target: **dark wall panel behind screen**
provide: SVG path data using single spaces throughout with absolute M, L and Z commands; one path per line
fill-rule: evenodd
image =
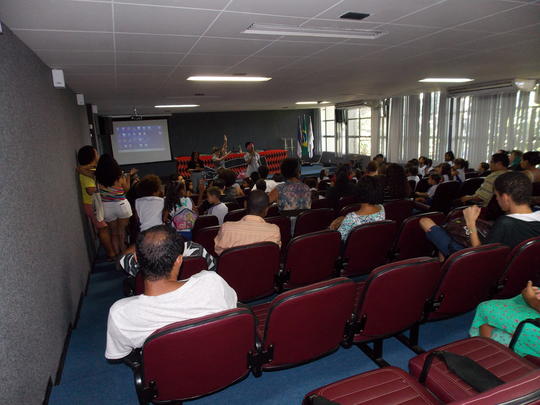
M 69 322 L 73 321 L 81 292 L 84 287 L 90 266 L 83 234 L 83 219 L 79 205 L 79 191 L 74 169 L 76 150 L 82 145 L 84 137 L 81 127 L 81 107 L 76 107 L 75 96 L 70 90 L 53 89 L 50 69 L 29 49 L 4 26 L 4 33 L 0 37 L 0 167 L 2 182 L 0 197 L 1 228 L 0 237 L 1 262 L 0 267 L 0 383 L 1 402 L 5 404 L 38 404 L 42 402 L 49 376 L 55 376 Z

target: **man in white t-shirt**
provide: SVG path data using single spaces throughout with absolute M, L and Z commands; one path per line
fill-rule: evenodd
M 271 179 L 267 179 L 269 172 L 269 170 L 267 166 L 261 166 L 257 169 L 261 179 L 265 180 L 266 187 L 265 192 L 268 194 L 276 187 L 278 183 Z M 257 190 L 256 185 L 252 186 L 252 191 Z
M 185 280 L 177 280 L 181 264 L 184 246 L 183 239 L 171 228 L 161 224 L 139 234 L 136 244 L 136 258 L 144 277 L 145 292 L 141 295 L 121 299 L 112 306 L 109 312 L 105 358 L 112 360 L 121 359 L 127 356 L 135 349 L 142 347 L 146 338 L 156 330 L 172 323 L 200 317 L 237 307 L 237 294 L 216 272 L 202 271 Z
M 247 164 L 246 174 L 250 177 L 253 172 L 257 172 L 260 165 L 260 157 L 259 153 L 255 150 L 253 142 L 246 142 L 245 146 L 248 152 L 244 155 L 244 159 Z

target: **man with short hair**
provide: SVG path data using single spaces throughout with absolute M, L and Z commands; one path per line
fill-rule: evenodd
M 494 185 L 496 198 L 500 208 L 507 213 L 498 218 L 489 232 L 484 243 L 500 243 L 513 248 L 521 242 L 530 238 L 540 236 L 540 211 L 532 212 L 529 202 L 532 194 L 532 183 L 526 175 L 520 172 L 509 171 L 500 175 L 495 181 Z M 438 226 L 429 218 L 421 218 L 420 225 L 425 232 L 427 237 L 438 249 L 444 257 L 467 247 L 455 242 L 451 237 L 442 227 Z M 481 211 L 480 207 L 474 205 L 464 210 L 464 216 L 467 227 L 470 233 L 471 246 L 476 247 L 482 244 L 477 231 L 476 223 Z
M 244 159 L 247 164 L 246 174 L 250 177 L 253 172 L 257 172 L 260 165 L 260 157 L 259 153 L 255 150 L 253 142 L 246 142 L 245 145 L 247 152 L 244 156 Z
M 507 153 L 497 153 L 491 156 L 490 167 L 491 173 L 486 178 L 478 190 L 472 196 L 468 195 L 461 197 L 460 202 L 474 201 L 479 202 L 483 207 L 487 207 L 494 194 L 493 187 L 495 180 L 501 175 L 506 172 L 509 164 L 509 159 Z
M 277 225 L 266 223 L 264 219 L 268 211 L 269 199 L 268 195 L 264 191 L 256 190 L 250 192 L 247 202 L 247 215 L 243 217 L 240 221 L 228 222 L 224 223 L 215 239 L 215 251 L 219 256 L 225 250 L 233 247 L 247 245 L 260 242 L 272 242 L 281 246 L 280 228 Z
M 184 247 L 183 238 L 170 227 L 163 225 L 158 225 L 139 234 L 136 243 L 136 259 L 144 277 L 144 294 L 118 300 L 110 309 L 107 330 L 107 343 L 105 357 L 112 360 L 126 357 L 134 349 L 142 347 L 146 338 L 156 330 L 172 323 L 204 316 L 237 307 L 237 294 L 217 273 L 203 270 L 186 280 L 178 280 Z
M 264 180 L 264 181 L 266 185 L 266 189 L 265 190 L 267 194 L 271 192 L 277 185 L 277 184 L 278 183 L 271 179 L 268 179 L 269 170 L 267 166 L 261 166 L 258 168 L 258 172 L 260 176 L 260 179 Z M 256 190 L 256 185 L 254 185 L 252 189 L 252 190 Z

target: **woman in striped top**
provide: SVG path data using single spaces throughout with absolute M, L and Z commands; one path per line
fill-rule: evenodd
M 123 173 L 115 159 L 108 154 L 104 154 L 100 158 L 96 168 L 96 179 L 99 184 L 99 188 L 104 210 L 104 218 L 111 233 L 111 237 L 113 248 L 115 255 L 119 255 L 125 248 L 125 229 L 132 215 L 132 211 L 129 203 L 125 196 L 130 187 L 130 177 L 133 173 L 134 169 L 128 175 Z

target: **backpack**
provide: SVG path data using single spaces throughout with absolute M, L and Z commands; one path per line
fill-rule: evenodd
M 190 230 L 192 229 L 198 217 L 197 213 L 196 213 L 188 208 L 184 207 L 178 207 L 174 212 L 171 219 L 171 226 L 177 230 L 177 231 Z

